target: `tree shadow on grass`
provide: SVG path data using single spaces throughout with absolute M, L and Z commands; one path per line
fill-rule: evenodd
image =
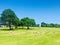
M 28 28 L 30 29 L 24 28 L 17 28 L 17 30 L 33 30 L 35 28 Z
M 33 30 L 33 28 L 28 28 L 30 29 L 24 28 L 17 28 L 12 30 Z
M 9 29 L 0 29 L 0 31 L 12 31 Z
M 0 27 L 0 31 L 9 31 L 20 30 L 33 30 L 35 28 L 28 28 L 30 29 L 24 28 L 18 28 L 10 30 L 11 29 L 1 29 Z

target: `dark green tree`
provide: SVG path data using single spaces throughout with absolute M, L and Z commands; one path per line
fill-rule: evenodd
M 46 23 L 42 22 L 41 25 L 41 27 L 46 27 L 48 25 Z
M 53 25 L 56 25 L 52 23 L 51 22 L 50 27 L 56 27 Z
M 1 17 L 1 19 L 4 21 L 8 22 L 9 29 L 11 30 L 12 29 L 11 24 L 12 26 L 14 22 L 15 24 L 17 16 L 15 15 L 17 14 L 13 13 L 15 12 L 10 9 L 6 9 L 2 12 Z
M 20 22 L 20 26 L 23 26 L 21 27 L 25 26 L 25 23 L 21 18 Z
M 21 20 L 21 24 L 24 26 L 27 26 L 27 29 L 29 29 L 29 26 L 34 26 L 35 24 L 35 20 L 33 19 L 31 19 L 27 17 L 26 18 L 22 18 Z

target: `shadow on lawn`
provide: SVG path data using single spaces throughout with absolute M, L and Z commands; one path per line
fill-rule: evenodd
M 35 28 L 26 29 L 28 28 L 18 28 L 10 30 L 11 29 L 1 29 L 0 27 L 0 31 L 9 31 L 20 30 L 33 30 Z
M 18 28 L 14 30 L 33 30 L 33 28 L 28 28 L 30 29 L 24 28 Z
M 0 29 L 0 31 L 12 31 L 9 29 Z

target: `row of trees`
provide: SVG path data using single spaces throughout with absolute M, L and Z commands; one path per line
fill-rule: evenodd
M 49 24 L 42 22 L 41 25 L 41 27 L 60 27 L 60 24 L 55 24 L 51 23 Z
M 10 9 L 6 9 L 2 12 L 1 16 L 1 20 L 6 23 L 9 27 L 10 31 L 12 29 L 12 25 L 15 26 L 16 29 L 18 26 L 23 26 L 21 27 L 26 26 L 27 28 L 28 30 L 29 28 L 29 26 L 38 26 L 40 25 L 36 25 L 36 24 L 35 20 L 27 17 L 26 18 L 22 18 L 21 20 L 18 18 L 14 12 L 15 11 L 13 11 Z
M 38 27 L 39 25 L 40 24 L 36 24 L 35 20 L 27 17 L 20 19 L 18 18 L 14 12 L 15 11 L 13 11 L 10 9 L 6 9 L 2 12 L 1 17 L 1 21 L 8 26 L 9 26 L 10 31 L 12 28 L 13 30 L 12 25 L 16 28 L 19 26 L 23 26 L 21 27 L 26 26 L 28 30 L 30 26 L 31 27 Z M 52 24 L 54 23 L 49 24 L 42 22 L 41 25 L 41 27 L 60 27 L 60 24 Z

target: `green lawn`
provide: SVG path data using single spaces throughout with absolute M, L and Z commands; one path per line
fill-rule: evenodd
M 29 29 L 31 30 L 21 29 L 17 29 L 13 31 L 10 31 L 6 30 L 6 31 L 1 29 L 0 27 L 0 45 L 60 45 L 60 28 L 44 28 L 38 27 L 40 28 L 36 27 L 34 28 Z

